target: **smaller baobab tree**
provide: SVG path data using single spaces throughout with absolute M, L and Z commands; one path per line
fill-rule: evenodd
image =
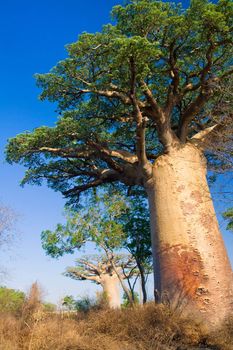
M 82 209 L 77 212 L 73 211 L 68 211 L 66 217 L 66 223 L 57 225 L 55 231 L 46 230 L 42 232 L 42 246 L 45 250 L 47 254 L 55 258 L 60 257 L 68 253 L 72 254 L 81 249 L 86 247 L 87 242 L 95 246 L 93 247 L 102 251 L 104 255 L 96 261 L 84 259 L 78 260 L 77 267 L 74 271 L 78 271 L 79 275 L 71 274 L 71 269 L 67 273 L 69 276 L 84 280 L 91 280 L 101 285 L 109 298 L 110 292 L 115 296 L 113 301 L 109 299 L 109 305 L 120 306 L 120 298 L 118 290 L 119 282 L 132 305 L 134 297 L 133 290 L 134 284 L 129 284 L 131 292 L 126 286 L 124 282 L 125 279 L 129 280 L 138 273 L 135 259 L 131 256 L 116 255 L 115 251 L 122 248 L 126 239 L 123 229 L 122 219 L 122 215 L 126 208 L 126 204 L 122 196 L 116 193 L 111 195 L 111 205 L 109 202 L 109 195 L 96 196 L 90 200 L 90 207 L 86 209 Z
M 107 305 L 111 308 L 119 308 L 121 304 L 120 291 L 120 283 L 128 297 L 132 303 L 132 297 L 125 284 L 124 280 L 132 277 L 135 266 L 135 262 L 130 255 L 117 255 L 110 252 L 106 252 L 106 254 L 98 256 L 97 255 L 85 257 L 76 260 L 76 267 L 68 267 L 65 273 L 65 275 L 72 278 L 76 280 L 88 280 L 100 285 L 103 289 L 104 297 L 107 302 Z

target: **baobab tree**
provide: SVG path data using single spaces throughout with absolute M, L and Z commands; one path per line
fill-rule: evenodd
M 171 304 L 176 304 L 181 294 L 193 311 L 198 311 L 204 318 L 216 323 L 224 319 L 232 308 L 232 271 L 219 229 L 206 178 L 207 166 L 205 155 L 210 152 L 207 140 L 220 138 L 226 128 L 222 117 L 220 125 L 209 111 L 213 109 L 218 86 L 232 74 L 232 29 L 233 5 L 231 0 L 219 0 L 216 4 L 206 0 L 192 0 L 188 8 L 184 9 L 179 5 L 153 0 L 130 0 L 126 6 L 117 6 L 113 9 L 114 25 L 106 25 L 101 32 L 93 34 L 85 33 L 79 36 L 78 41 L 68 46 L 68 58 L 60 62 L 47 74 L 37 74 L 37 83 L 42 88 L 41 99 L 47 99 L 56 103 L 60 115 L 56 127 L 40 127 L 29 133 L 23 133 L 10 140 L 7 149 L 7 161 L 23 164 L 28 168 L 23 183 L 39 184 L 46 178 L 49 186 L 63 193 L 71 205 L 77 203 L 80 194 L 96 187 L 111 184 L 129 187 L 142 186 L 148 194 L 151 232 L 154 260 L 155 290 L 156 299 L 160 302 L 165 292 Z
M 125 284 L 124 285 L 124 280 L 133 277 L 136 264 L 134 260 L 131 256 L 121 255 L 116 255 L 111 252 L 107 252 L 109 253 L 102 256 L 90 256 L 79 259 L 76 260 L 76 266 L 67 268 L 65 275 L 74 279 L 79 280 L 88 280 L 93 282 L 102 286 L 104 295 L 106 299 L 107 303 L 110 308 L 120 308 L 121 304 L 120 291 L 120 285 L 121 285 L 129 298 L 132 302 L 132 296 L 129 296 L 129 292 Z
M 66 214 L 66 220 L 65 224 L 58 224 L 54 231 L 46 230 L 41 233 L 42 245 L 48 255 L 57 258 L 66 254 L 71 254 L 79 252 L 81 248 L 86 249 L 86 244 L 91 243 L 95 249 L 102 251 L 104 255 L 96 259 L 99 263 L 82 259 L 77 260 L 78 268 L 75 269 L 77 279 L 77 272 L 83 271 L 84 267 L 86 272 L 82 274 L 81 279 L 93 280 L 97 283 L 101 284 L 108 297 L 110 306 L 116 305 L 120 306 L 120 302 L 119 287 L 119 282 L 132 305 L 134 302 L 134 294 L 130 279 L 142 273 L 135 268 L 139 265 L 136 260 L 136 254 L 119 255 L 114 252 L 129 245 L 123 228 L 123 214 L 126 210 L 126 204 L 123 197 L 116 193 L 112 193 L 110 202 L 107 194 L 103 194 L 100 196 L 95 195 L 89 202 L 90 206 L 76 211 L 68 211 Z M 123 280 L 126 278 L 130 289 L 129 291 Z M 143 266 L 143 258 L 138 257 Z M 144 253 L 149 254 L 144 247 Z M 110 296 L 111 289 L 113 296 Z M 68 274 L 71 276 L 70 269 Z M 133 245 L 137 244 L 133 241 Z
M 151 264 L 152 256 L 149 224 L 148 209 L 144 197 L 140 194 L 135 195 L 135 193 L 129 198 L 115 191 L 111 191 L 111 195 L 103 192 L 99 194 L 96 193 L 89 198 L 88 205 L 81 209 L 66 212 L 66 224 L 58 224 L 54 231 L 47 230 L 42 232 L 42 245 L 48 255 L 54 257 L 58 257 L 64 254 L 78 252 L 80 248 L 85 247 L 87 242 L 94 244 L 95 248 L 101 249 L 111 262 L 111 257 L 115 250 L 126 249 L 131 256 L 137 268 L 132 275 L 140 276 L 144 304 L 147 300 L 146 285 L 147 275 L 152 272 Z M 129 299 L 134 298 L 133 289 L 129 278 L 128 283 L 131 292 L 131 296 L 121 281 L 124 290 Z M 122 264 L 122 272 L 126 271 Z

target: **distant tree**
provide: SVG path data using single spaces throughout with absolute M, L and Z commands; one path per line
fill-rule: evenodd
M 0 249 L 1 251 L 5 250 L 9 251 L 12 247 L 15 241 L 16 237 L 15 233 L 16 213 L 9 207 L 0 204 Z M 0 259 L 0 273 L 1 279 L 5 280 L 4 279 L 7 274 L 7 269 L 2 261 Z
M 113 193 L 110 199 L 108 194 L 97 196 L 91 201 L 90 206 L 81 209 L 77 211 L 67 210 L 65 214 L 66 224 L 58 224 L 54 231 L 48 230 L 43 231 L 41 235 L 42 246 L 46 253 L 54 258 L 57 258 L 69 253 L 72 254 L 81 248 L 85 246 L 87 242 L 93 243 L 95 247 L 99 249 L 112 251 L 115 249 L 120 249 L 125 235 L 120 222 L 120 217 L 126 208 L 126 204 L 123 198 L 118 194 Z
M 64 297 L 62 301 L 62 306 L 66 308 L 67 310 L 72 311 L 70 310 L 75 310 L 76 308 L 76 302 L 73 296 L 72 295 L 68 295 Z
M 48 74 L 37 75 L 37 81 L 42 90 L 41 98 L 57 103 L 59 118 L 55 127 L 39 127 L 31 133 L 23 133 L 10 140 L 7 151 L 7 160 L 25 165 L 27 170 L 23 183 L 39 184 L 46 178 L 50 187 L 63 193 L 71 204 L 76 204 L 81 194 L 93 188 L 110 184 L 126 187 L 143 186 L 149 198 L 150 219 L 154 260 L 155 300 L 162 301 L 164 292 L 174 306 L 181 295 L 194 311 L 199 311 L 207 321 L 218 322 L 225 318 L 229 312 L 232 301 L 232 271 L 221 236 L 206 178 L 206 155 L 217 163 L 216 152 L 209 149 L 208 140 L 219 140 L 232 125 L 223 115 L 220 123 L 209 110 L 214 111 L 219 85 L 232 75 L 232 31 L 233 5 L 232 0 L 220 0 L 215 3 L 207 0 L 191 0 L 188 9 L 170 2 L 150 0 L 130 0 L 123 6 L 119 5 L 113 9 L 114 25 L 106 25 L 100 33 L 84 33 L 78 37 L 78 41 L 68 46 L 68 58 L 59 62 Z
M 143 296 L 143 303 L 146 303 L 147 299 L 146 284 L 146 280 L 149 274 L 153 272 L 152 261 L 151 237 L 150 230 L 150 225 L 148 209 L 147 202 L 145 196 L 141 195 L 140 196 L 137 191 L 137 195 L 132 195 L 126 199 L 127 203 L 127 208 L 123 213 L 121 217 L 121 221 L 123 230 L 125 234 L 125 238 L 123 242 L 122 246 L 127 249 L 134 258 L 135 259 L 140 276 L 142 292 Z
M 111 256 L 116 249 L 125 248 L 133 257 L 139 270 L 134 270 L 134 275 L 140 274 L 143 294 L 143 301 L 146 302 L 146 275 L 152 272 L 151 260 L 152 258 L 150 232 L 147 203 L 143 195 L 133 195 L 129 197 L 121 195 L 114 190 L 111 194 L 103 193 L 99 195 L 95 194 L 89 202 L 89 207 L 77 212 L 73 211 L 67 213 L 67 220 L 66 224 L 57 226 L 56 232 L 46 231 L 42 232 L 42 245 L 48 254 L 54 257 L 57 257 L 65 253 L 73 253 L 75 249 L 79 249 L 88 242 L 92 242 L 99 248 L 103 249 L 107 255 Z M 135 284 L 131 285 L 128 271 L 125 277 L 132 292 Z
M 16 215 L 11 208 L 8 207 L 0 204 L 0 246 L 10 246 L 8 245 L 12 244 L 12 240 L 14 232 L 14 226 L 16 218 Z
M 103 305 L 101 305 L 103 302 L 103 296 L 101 296 L 96 299 L 86 295 L 78 298 L 74 298 L 72 295 L 69 295 L 65 296 L 62 303 L 65 308 L 69 311 L 75 311 L 82 312 L 86 313 L 93 309 L 98 309 Z
M 98 302 L 95 298 L 91 298 L 90 296 L 84 296 L 80 298 L 78 298 L 75 302 L 75 308 L 77 311 L 86 313 L 93 309 L 97 309 L 99 307 Z
M 22 291 L 19 291 L 14 289 L 10 289 L 6 287 L 0 287 L 0 312 L 5 313 L 11 313 L 16 315 L 20 315 L 22 311 L 23 305 L 25 301 L 26 296 L 25 295 Z
M 85 208 L 76 212 L 72 211 L 68 211 L 65 225 L 58 224 L 55 231 L 46 230 L 42 232 L 42 246 L 48 255 L 56 258 L 68 253 L 73 253 L 83 247 L 85 247 L 87 242 L 93 243 L 96 248 L 104 252 L 104 256 L 97 258 L 99 264 L 102 268 L 101 278 L 99 281 L 98 274 L 100 271 L 96 265 L 91 275 L 88 275 L 88 269 L 95 264 L 85 259 L 78 260 L 79 272 L 85 270 L 86 274 L 81 279 L 93 280 L 97 283 L 101 284 L 108 297 L 110 305 L 116 304 L 120 307 L 120 296 L 116 297 L 119 282 L 127 295 L 131 303 L 133 303 L 133 297 L 128 290 L 123 280 L 125 279 L 129 282 L 130 278 L 135 274 L 128 271 L 130 267 L 136 273 L 134 270 L 136 264 L 134 259 L 127 257 L 126 259 L 115 254 L 114 251 L 123 247 L 123 242 L 125 242 L 125 234 L 122 229 L 121 217 L 126 208 L 126 204 L 122 196 L 113 193 L 111 197 L 111 201 L 109 201 L 109 195 L 104 194 L 99 197 L 95 195 L 92 200 L 92 204 L 89 208 Z M 110 295 L 110 283 L 112 286 L 112 293 L 115 297 L 115 303 Z M 118 272 L 119 268 L 123 272 Z
M 132 257 L 124 255 L 118 255 L 106 250 L 105 254 L 101 256 L 89 256 L 81 258 L 76 260 L 76 267 L 68 267 L 65 274 L 67 276 L 77 280 L 88 280 L 93 282 L 102 286 L 104 295 L 105 295 L 107 304 L 111 308 L 119 308 L 121 304 L 120 299 L 120 295 L 119 284 L 121 284 L 125 294 L 128 298 L 130 303 L 134 302 L 133 294 L 130 295 L 124 283 L 124 280 L 133 277 L 136 264 Z

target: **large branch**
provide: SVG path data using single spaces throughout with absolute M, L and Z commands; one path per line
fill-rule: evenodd
M 131 98 L 127 96 L 128 95 L 124 93 L 119 91 L 111 90 L 107 90 L 89 89 L 78 89 L 77 87 L 75 94 L 79 94 L 77 95 L 79 96 L 83 94 L 87 94 L 90 93 L 105 97 L 112 99 L 112 98 L 116 98 L 120 100 L 126 105 L 132 105 L 132 103 Z M 147 105 L 144 102 L 140 101 L 139 100 L 139 105 L 142 109 L 143 108 Z M 63 91 L 66 92 L 67 94 L 67 91 Z M 72 92 L 71 95 L 73 94 Z
M 146 126 L 145 120 L 143 120 L 143 118 L 136 95 L 136 70 L 135 63 L 133 57 L 130 58 L 131 79 L 130 88 L 131 88 L 130 95 L 134 110 L 135 119 L 136 123 L 136 151 L 139 163 L 140 164 L 141 164 L 143 170 L 147 173 L 151 173 L 151 165 L 147 159 L 146 150 L 145 132 Z
M 211 38 L 209 38 L 209 47 L 207 48 L 206 55 L 206 59 L 207 63 L 206 64 L 201 72 L 200 80 L 201 82 L 201 84 L 203 87 L 206 82 L 206 78 L 208 75 L 211 69 L 213 62 L 212 63 L 214 49 L 215 47 Z
M 93 141 L 90 141 L 87 143 L 93 146 L 107 156 L 117 158 L 126 162 L 132 164 L 136 163 L 138 161 L 138 157 L 134 154 L 124 150 L 112 150 L 101 145 Z
M 162 109 L 157 102 L 148 86 L 145 82 L 141 82 L 141 86 L 144 94 L 145 95 L 150 106 L 150 111 L 147 106 L 147 110 L 146 108 L 145 111 L 148 116 L 153 119 L 153 120 L 156 124 L 158 135 L 160 141 L 163 145 L 165 149 L 165 151 L 169 151 L 178 141 L 175 134 L 172 129 L 170 124 L 170 120 L 171 116 L 166 109 Z
M 86 143 L 97 150 L 99 157 L 107 163 L 109 167 L 118 172 L 122 174 L 123 170 L 122 166 L 113 159 L 111 155 L 111 152 L 104 147 L 99 143 L 98 143 L 91 140 Z
M 88 89 L 76 87 L 78 88 L 71 87 L 71 89 L 64 88 L 63 82 L 59 83 L 57 80 L 56 84 L 61 86 L 60 87 L 60 93 L 73 96 L 74 97 L 79 97 L 84 94 L 89 94 L 91 93 L 110 98 L 116 98 L 120 99 L 123 103 L 127 105 L 131 105 L 131 101 L 129 97 L 124 93 L 119 91 L 111 90 L 99 90 L 95 88 L 86 88 Z M 83 80 L 80 80 L 80 76 L 78 79 L 88 86 L 92 85 L 88 82 Z
M 112 150 L 105 147 L 93 141 L 87 141 L 88 145 L 93 147 L 95 149 L 91 150 L 92 149 L 86 150 L 81 150 L 69 147 L 65 148 L 44 147 L 40 147 L 38 150 L 34 150 L 30 152 L 36 153 L 43 152 L 48 152 L 52 154 L 57 155 L 64 158 L 76 158 L 91 159 L 95 154 L 97 149 L 105 155 L 111 157 L 117 158 L 131 164 L 137 163 L 138 159 L 136 155 L 125 150 Z
M 224 56 L 225 52 L 224 52 L 214 59 L 214 50 L 219 47 L 227 43 L 233 42 L 230 40 L 231 41 L 226 40 L 218 42 L 214 42 L 210 36 L 209 37 L 208 39 L 209 45 L 207 48 L 206 55 L 206 63 L 202 69 L 198 72 L 194 72 L 188 75 L 187 76 L 186 83 L 182 90 L 182 94 L 184 95 L 189 92 L 191 91 L 195 91 L 201 87 L 205 87 L 203 86 L 211 79 L 208 79 L 209 72 L 210 72 L 212 67 L 218 64 L 222 57 Z M 231 75 L 233 71 L 231 66 L 231 69 L 218 76 L 214 77 L 216 78 L 211 78 L 212 82 L 218 82 L 227 76 Z M 190 78 L 198 78 L 201 80 L 195 84 L 190 83 Z
M 195 91 L 199 89 L 199 87 L 201 91 L 194 101 L 191 102 L 186 109 L 181 117 L 180 121 L 179 132 L 179 136 L 182 142 L 185 142 L 188 134 L 189 125 L 195 116 L 200 112 L 211 95 L 214 84 L 218 84 L 222 80 L 228 76 L 232 75 L 233 69 L 229 69 L 222 74 L 216 77 L 212 78 L 212 77 L 205 80 L 206 76 L 207 76 L 211 66 L 211 58 L 210 53 L 207 53 L 208 61 L 207 65 L 203 69 L 201 75 L 200 82 L 194 85 L 190 84 L 186 85 L 183 91 L 183 95 L 184 94 L 191 91 Z
M 99 283 L 99 276 L 97 276 L 89 274 L 84 273 L 75 269 L 69 268 L 71 269 L 67 269 L 67 272 L 64 274 L 72 278 L 82 280 L 88 280 L 93 281 L 97 283 Z
M 166 115 L 170 115 L 175 105 L 180 101 L 182 97 L 179 92 L 179 88 L 180 78 L 179 70 L 177 67 L 177 50 L 178 50 L 180 46 L 179 45 L 176 49 L 175 46 L 175 41 L 173 41 L 170 46 L 169 51 L 169 56 L 168 63 L 170 67 L 170 73 L 172 80 L 169 87 L 168 88 L 167 98 L 164 110 Z
M 38 153 L 47 152 L 52 154 L 57 155 L 64 158 L 80 158 L 89 159 L 93 156 L 94 152 L 93 150 L 82 150 L 69 147 L 63 148 L 45 147 L 41 147 L 36 150 L 33 150 L 29 152 L 32 153 Z
M 78 262 L 80 264 L 87 266 L 89 270 L 96 274 L 100 274 L 100 269 L 98 268 L 99 267 L 90 262 L 84 259 L 79 259 Z
M 99 178 L 101 179 L 96 179 L 85 184 L 77 186 L 75 186 L 68 190 L 62 192 L 62 194 L 66 197 L 71 197 L 78 196 L 83 192 L 91 188 L 93 188 L 97 187 L 107 181 L 108 180 L 104 181 L 104 179 Z
M 69 196 L 70 197 L 78 196 L 83 192 L 88 189 L 97 187 L 102 184 L 109 183 L 120 180 L 127 183 L 129 172 L 130 172 L 131 177 L 135 177 L 135 179 L 131 179 L 131 181 L 136 180 L 137 174 L 136 175 L 136 170 L 132 169 L 125 168 L 124 172 L 120 175 L 117 171 L 110 169 L 99 169 L 95 170 L 98 171 L 98 175 L 96 175 L 96 178 L 84 184 L 72 187 L 71 189 L 62 192 L 62 193 L 65 197 Z M 131 182 L 129 183 L 132 184 Z
M 106 90 L 88 89 L 76 89 L 78 90 L 78 94 L 84 94 L 91 93 L 96 94 L 100 96 L 111 98 L 117 98 L 121 100 L 124 104 L 129 105 L 131 104 L 130 98 L 126 95 L 120 92 L 111 90 Z
M 224 127 L 225 126 L 220 124 L 216 124 L 212 126 L 200 131 L 191 138 L 190 141 L 201 149 L 204 150 L 209 149 L 207 148 L 213 147 L 214 143 L 214 140 L 216 140 L 216 137 L 219 137 L 218 132 L 222 130 Z
M 161 108 L 158 103 L 154 97 L 152 92 L 149 88 L 147 84 L 143 81 L 141 81 L 140 84 L 142 88 L 142 90 L 153 112 L 151 115 L 153 119 L 156 123 L 163 123 L 164 121 L 164 117 L 163 112 Z
M 207 101 L 209 97 L 209 94 L 208 89 L 204 89 L 206 90 L 202 90 L 195 100 L 190 103 L 182 115 L 180 121 L 179 131 L 179 135 L 181 142 L 185 142 L 188 134 L 188 130 L 189 126 L 190 123 L 193 119 L 202 109 Z

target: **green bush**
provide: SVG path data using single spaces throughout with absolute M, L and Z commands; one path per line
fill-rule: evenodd
M 16 314 L 16 315 L 21 313 L 23 305 L 25 301 L 25 294 L 21 291 L 16 290 L 7 288 L 8 287 L 0 287 L 0 312 L 3 313 L 11 313 Z
M 43 308 L 45 312 L 53 312 L 57 310 L 57 306 L 55 304 L 48 302 L 44 302 L 43 304 Z
M 121 305 L 123 307 L 121 308 L 126 308 L 130 306 L 130 302 L 128 298 L 128 297 L 124 291 L 123 297 L 123 301 Z M 133 292 L 133 297 L 134 305 L 138 305 L 139 303 L 139 294 L 137 292 Z

